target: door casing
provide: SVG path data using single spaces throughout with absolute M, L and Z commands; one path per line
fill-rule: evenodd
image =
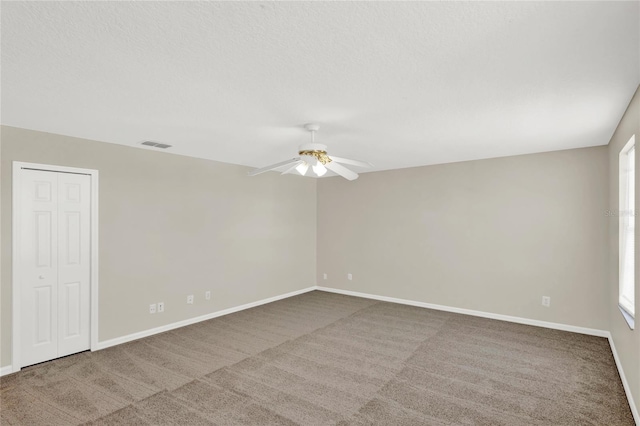
M 91 295 L 90 310 L 90 348 L 92 352 L 98 349 L 98 280 L 99 276 L 98 235 L 99 228 L 98 224 L 99 170 L 14 161 L 13 165 L 12 196 L 12 358 L 11 363 L 13 372 L 21 371 L 21 315 L 21 269 L 19 264 L 20 248 L 21 203 L 20 197 L 22 169 L 31 169 L 54 172 L 71 173 L 89 175 L 91 180 L 90 225 L 90 269 L 90 291 Z

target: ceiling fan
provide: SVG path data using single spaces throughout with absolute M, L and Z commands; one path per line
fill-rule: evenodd
M 315 134 L 319 129 L 319 125 L 315 124 L 306 124 L 305 129 L 311 133 L 311 143 L 300 145 L 298 154 L 300 156 L 288 160 L 250 171 L 247 175 L 254 176 L 272 170 L 288 167 L 282 174 L 287 174 L 296 172 L 304 176 L 308 172 L 320 177 L 326 174 L 328 169 L 350 181 L 358 178 L 358 174 L 343 166 L 342 164 L 346 164 L 366 168 L 372 167 L 371 163 L 327 155 L 327 146 L 319 143 L 315 143 Z

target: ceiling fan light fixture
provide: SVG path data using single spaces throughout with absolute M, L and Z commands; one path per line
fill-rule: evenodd
M 319 162 L 314 166 L 312 168 L 315 174 L 319 177 L 324 176 L 322 175 L 326 174 L 327 170 L 326 167 L 321 163 Z
M 303 176 L 305 175 L 309 167 L 309 164 L 305 162 L 301 162 L 296 168 L 297 171 Z
M 342 163 L 367 168 L 373 167 L 370 163 L 327 155 L 327 147 L 326 145 L 315 142 L 315 134 L 320 127 L 316 124 L 308 124 L 304 126 L 311 134 L 311 143 L 304 144 L 299 146 L 298 157 L 293 158 L 264 167 L 258 168 L 248 172 L 248 176 L 254 176 L 269 171 L 287 168 L 282 174 L 288 174 L 297 171 L 300 175 L 305 176 L 311 167 L 312 170 L 308 176 L 312 176 L 323 177 L 329 169 L 335 174 L 351 181 L 358 178 L 359 174 L 340 164 Z

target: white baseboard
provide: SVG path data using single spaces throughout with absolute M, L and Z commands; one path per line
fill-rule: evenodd
M 104 341 L 98 342 L 96 350 L 103 349 L 135 340 L 171 330 L 211 319 L 258 306 L 287 298 L 308 292 L 316 290 L 316 286 L 312 286 L 307 288 L 280 295 L 235 307 L 230 308 L 204 315 L 177 322 L 116 338 Z
M 634 401 L 629 384 L 628 383 L 623 369 L 618 355 L 616 350 L 614 342 L 611 334 L 609 332 L 608 339 L 618 371 L 632 412 L 636 425 L 640 425 L 640 415 Z
M 318 286 L 317 290 L 359 297 L 389 302 L 432 309 L 474 316 L 499 320 L 516 323 L 535 326 L 572 332 L 602 337 L 607 337 L 610 335 L 609 331 L 588 328 L 569 325 L 525 318 L 492 313 L 488 312 L 453 307 L 390 297 L 357 292 L 353 291 L 330 288 Z
M 0 377 L 3 376 L 13 373 L 13 368 L 10 364 L 9 366 L 1 367 L 0 368 Z

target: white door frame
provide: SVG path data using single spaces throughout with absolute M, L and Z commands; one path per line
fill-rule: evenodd
M 20 195 L 23 169 L 32 169 L 46 171 L 72 173 L 89 175 L 91 180 L 90 249 L 90 293 L 91 298 L 90 309 L 90 348 L 92 352 L 98 349 L 98 242 L 98 206 L 99 174 L 98 170 L 14 161 L 13 166 L 12 197 L 12 277 L 12 372 L 18 372 L 21 368 L 20 340 L 21 336 L 21 269 L 19 264 L 21 219 L 20 214 Z

